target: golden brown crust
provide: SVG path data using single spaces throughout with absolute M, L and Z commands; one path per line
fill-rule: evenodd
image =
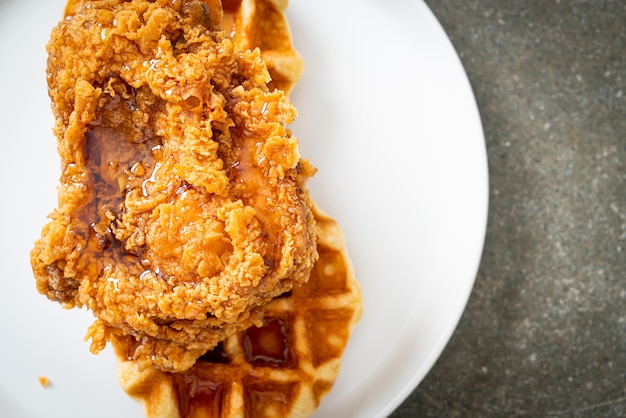
M 237 51 L 230 37 L 215 24 L 220 14 L 203 2 L 187 1 L 106 0 L 68 3 L 68 17 L 55 28 L 48 46 L 48 80 L 62 165 L 58 204 L 30 255 L 39 291 L 68 306 L 87 306 L 98 318 L 88 332 L 94 353 L 102 349 L 113 334 L 134 336 L 134 360 L 145 366 L 153 364 L 165 370 L 183 370 L 191 366 L 199 355 L 236 331 L 260 322 L 261 308 L 270 299 L 307 280 L 316 257 L 314 224 L 305 183 L 315 170 L 299 156 L 297 141 L 285 127 L 297 114 L 282 90 L 268 90 L 269 75 L 258 50 Z

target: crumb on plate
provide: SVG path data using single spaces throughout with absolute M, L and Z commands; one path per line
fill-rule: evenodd
M 42 387 L 45 388 L 49 387 L 50 383 L 50 381 L 48 377 L 44 376 L 39 376 L 38 379 L 39 382 Z

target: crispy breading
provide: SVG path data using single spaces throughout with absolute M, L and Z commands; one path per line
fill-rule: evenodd
M 283 91 L 267 89 L 270 78 L 258 49 L 238 52 L 228 34 L 218 27 L 221 11 L 214 8 L 220 2 L 123 0 L 85 1 L 54 29 L 48 47 L 48 85 L 56 122 L 54 130 L 62 163 L 58 202 L 30 255 L 39 292 L 69 307 L 88 307 L 97 318 L 88 333 L 94 353 L 103 349 L 112 334 L 134 336 L 133 359 L 146 366 L 154 365 L 164 370 L 184 370 L 225 337 L 260 322 L 263 304 L 307 280 L 317 256 L 314 222 L 305 182 L 316 170 L 299 156 L 297 140 L 286 127 L 297 114 Z

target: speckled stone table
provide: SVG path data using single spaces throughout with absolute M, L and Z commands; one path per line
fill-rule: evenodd
M 438 362 L 412 395 L 393 413 L 392 417 L 626 417 L 626 1 L 540 0 L 529 1 L 479 0 L 426 0 L 456 47 L 474 90 L 483 121 L 490 169 L 490 215 L 483 258 L 472 297 L 455 333 Z

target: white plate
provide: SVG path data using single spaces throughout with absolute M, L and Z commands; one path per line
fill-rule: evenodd
M 312 2 L 292 0 L 289 11 L 295 42 L 307 64 L 306 74 L 292 95 L 301 116 L 292 128 L 301 140 L 301 150 L 320 170 L 310 184 L 315 200 L 343 225 L 364 296 L 364 314 L 347 349 L 341 374 L 334 389 L 320 407 L 317 417 L 382 417 L 392 412 L 423 378 L 442 351 L 457 324 L 472 287 L 482 251 L 487 215 L 488 183 L 486 155 L 479 114 L 467 78 L 449 40 L 427 7 L 419 0 L 327 0 Z M 0 0 L 1 159 L 0 166 L 2 287 L 0 293 L 0 317 L 4 318 L 0 348 L 0 415 L 15 417 L 63 416 L 68 417 L 141 417 L 141 409 L 118 388 L 111 349 L 93 357 L 82 339 L 90 320 L 88 312 L 63 310 L 36 292 L 27 255 L 49 212 L 55 205 L 59 164 L 45 84 L 45 46 L 50 30 L 61 16 L 64 1 Z M 38 376 L 47 376 L 53 384 L 45 389 L 38 384 Z

